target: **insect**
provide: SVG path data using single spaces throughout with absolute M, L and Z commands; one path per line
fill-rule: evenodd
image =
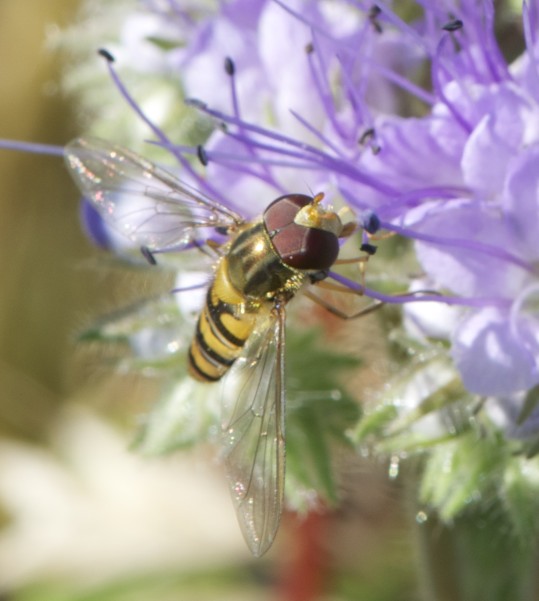
M 154 263 L 156 253 L 183 249 L 200 239 L 207 228 L 227 235 L 227 242 L 210 245 L 217 254 L 214 273 L 189 351 L 188 370 L 192 377 L 203 382 L 213 382 L 222 378 L 232 367 L 241 382 L 232 408 L 224 420 L 222 434 L 226 468 L 239 522 L 247 544 L 255 556 L 260 556 L 271 546 L 278 528 L 283 504 L 285 469 L 285 407 L 284 362 L 286 305 L 302 287 L 323 281 L 339 256 L 339 239 L 349 236 L 356 227 L 355 221 L 345 221 L 345 214 L 322 207 L 323 195 L 288 194 L 273 201 L 259 218 L 248 222 L 234 211 L 204 196 L 137 154 L 98 139 L 80 138 L 69 144 L 65 151 L 67 165 L 82 194 L 93 204 L 105 220 L 141 247 L 145 256 Z

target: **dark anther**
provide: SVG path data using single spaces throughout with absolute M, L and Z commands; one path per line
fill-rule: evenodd
M 305 52 L 308 54 L 312 54 L 314 51 L 314 46 L 312 42 L 310 42 L 306 44 L 305 48 Z
M 374 128 L 367 128 L 360 137 L 358 141 L 359 145 L 365 145 L 368 143 L 373 154 L 376 155 L 381 151 L 381 147 L 376 143 L 376 132 Z
M 374 138 L 375 136 L 375 129 L 372 127 L 365 130 L 360 137 L 358 141 L 360 145 L 364 145 L 368 140 Z
M 377 246 L 373 245 L 369 243 L 362 243 L 360 247 L 360 251 L 362 251 L 366 253 L 371 256 L 375 254 L 377 250 Z
M 456 31 L 462 28 L 463 26 L 463 21 L 459 19 L 453 19 L 453 20 L 445 24 L 442 28 L 444 30 L 450 32 Z
M 147 246 L 141 246 L 140 249 L 141 253 L 150 265 L 157 265 L 157 262 L 154 255 L 151 251 Z
M 225 71 L 229 76 L 233 76 L 235 73 L 235 64 L 233 60 L 229 57 L 226 57 L 224 63 L 224 67 Z
M 365 210 L 360 216 L 360 224 L 363 229 L 368 233 L 372 235 L 376 233 L 381 227 L 380 220 L 376 213 L 370 210 Z
M 197 156 L 199 160 L 203 166 L 207 166 L 209 161 L 207 154 L 205 150 L 202 145 L 198 145 L 197 148 Z
M 383 30 L 377 18 L 382 12 L 379 6 L 374 5 L 369 9 L 368 16 L 369 20 L 371 24 L 377 33 L 382 34 Z
M 329 270 L 321 270 L 314 273 L 309 274 L 309 279 L 311 284 L 314 284 L 327 278 L 329 274 Z
M 229 233 L 229 228 L 225 226 L 219 226 L 214 228 L 217 233 L 223 236 L 227 236 L 230 232 Z
M 104 48 L 100 48 L 99 50 L 98 48 L 98 54 L 105 59 L 110 63 L 116 62 L 114 57 L 109 51 Z

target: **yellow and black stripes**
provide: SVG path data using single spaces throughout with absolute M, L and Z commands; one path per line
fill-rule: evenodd
M 194 378 L 203 381 L 215 381 L 220 379 L 226 372 L 241 352 L 243 346 L 253 330 L 256 317 L 254 313 L 247 311 L 245 297 L 236 290 L 229 281 L 227 270 L 227 259 L 222 259 L 218 266 L 216 276 L 208 292 L 206 303 L 197 323 L 196 333 L 189 351 L 189 371 Z
M 276 252 L 270 236 L 263 223 L 254 223 L 250 228 L 240 232 L 231 245 L 227 258 L 229 278 L 232 285 L 244 295 L 250 298 L 264 299 L 276 293 L 286 286 L 288 282 L 296 276 L 297 272 L 284 264 L 281 258 Z

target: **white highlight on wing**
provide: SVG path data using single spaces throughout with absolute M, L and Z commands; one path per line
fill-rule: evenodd
M 84 196 L 93 204 L 104 220 L 138 245 L 146 246 L 151 250 L 180 249 L 193 240 L 197 229 L 205 227 L 229 227 L 240 223 L 244 220 L 231 210 L 210 199 L 144 158 L 126 149 L 95 138 L 78 138 L 66 146 L 65 158 L 72 177 Z

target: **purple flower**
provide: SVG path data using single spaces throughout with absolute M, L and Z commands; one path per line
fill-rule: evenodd
M 494 10 L 492 2 L 421 2 L 420 18 L 407 23 L 384 4 L 374 8 L 360 3 L 295 0 L 237 0 L 220 4 L 216 14 L 184 8 L 179 1 L 145 3 L 152 19 L 124 34 L 118 52 L 124 63 L 130 48 L 144 48 L 144 61 L 167 76 L 180 71 L 189 104 L 218 125 L 202 148 L 177 146 L 144 114 L 110 66 L 119 89 L 152 129 L 158 144 L 173 154 L 183 167 L 183 176 L 213 197 L 252 218 L 277 196 L 287 192 L 324 191 L 331 202 L 345 201 L 358 212 L 375 211 L 385 229 L 412 238 L 423 273 L 410 289 L 420 289 L 422 280 L 445 296 L 388 297 L 356 284 L 356 289 L 388 302 L 425 301 L 407 310 L 408 320 L 423 337 L 447 338 L 454 363 L 470 393 L 514 399 L 539 382 L 538 258 L 539 123 L 537 51 L 538 8 L 535 2 L 523 2 L 524 54 L 508 66 L 494 35 Z M 158 52 L 164 40 L 154 40 L 162 22 L 165 39 L 174 41 L 163 59 Z M 185 158 L 198 155 L 206 170 L 202 177 Z M 433 318 L 429 300 L 443 302 L 446 309 Z M 109 237 L 93 224 L 101 242 Z M 430 71 L 430 85 L 424 85 L 426 69 Z
M 538 26 L 537 5 L 525 3 L 523 21 L 527 50 L 513 65 L 508 65 L 493 34 L 494 10 L 490 3 L 459 5 L 450 1 L 442 12 L 436 3 L 424 3 L 424 19 L 407 25 L 383 6 L 374 27 L 365 14 L 356 17 L 353 28 L 343 31 L 323 13 L 323 4 L 279 3 L 266 3 L 257 15 L 259 39 L 246 58 L 247 38 L 234 77 L 238 83 L 232 92 L 239 105 L 226 108 L 208 89 L 196 94 L 209 104 L 201 110 L 227 124 L 227 136 L 218 131 L 207 144 L 208 176 L 214 185 L 220 185 L 243 197 L 255 178 L 278 190 L 288 189 L 303 178 L 320 190 L 330 188 L 357 209 L 374 208 L 386 227 L 415 239 L 418 258 L 431 286 L 461 298 L 461 308 L 456 301 L 446 333 L 451 343 L 451 355 L 467 389 L 473 393 L 514 398 L 539 382 L 539 320 L 537 316 L 539 234 L 539 74 L 535 57 L 538 50 L 534 36 Z M 383 99 L 391 81 L 415 103 L 425 105 L 415 116 L 402 117 Z M 412 82 L 413 71 L 421 61 L 431 69 L 432 89 L 425 89 Z M 264 81 L 255 96 L 239 93 L 239 81 L 249 73 L 250 81 Z M 265 97 L 272 110 L 273 128 L 261 116 L 261 102 Z M 282 41 L 263 32 L 287 31 Z M 399 62 L 389 48 L 404 50 Z M 244 169 L 244 177 L 238 177 L 237 168 Z M 219 55 L 214 44 L 210 55 Z M 334 77 L 341 86 L 331 86 Z
M 539 199 L 539 132 L 537 128 L 539 110 L 529 72 L 535 49 L 529 39 L 526 53 L 513 70 L 509 69 L 496 46 L 492 31 L 483 24 L 492 22 L 492 9 L 476 10 L 463 15 L 464 28 L 454 35 L 460 51 L 449 52 L 442 41 L 433 60 L 433 81 L 438 82 L 437 97 L 429 114 L 415 124 L 403 119 L 390 124 L 393 155 L 398 155 L 398 139 L 405 145 L 412 140 L 430 154 L 413 171 L 384 165 L 382 153 L 375 159 L 381 176 L 384 172 L 402 184 L 410 208 L 398 217 L 413 236 L 418 234 L 417 255 L 428 277 L 437 286 L 466 298 L 479 299 L 476 306 L 463 311 L 450 335 L 452 356 L 467 390 L 484 395 L 508 395 L 528 389 L 538 382 L 539 323 L 534 307 L 538 283 L 537 279 Z M 422 189 L 426 182 L 430 185 L 451 184 L 457 190 L 452 194 L 423 196 Z M 525 16 L 525 28 L 534 29 L 534 16 Z M 378 129 L 380 139 L 385 137 L 383 122 Z
M 352 31 L 340 36 L 316 9 L 291 15 L 280 3 L 272 3 L 261 12 L 260 23 L 275 22 L 273 30 L 287 28 L 283 49 L 265 47 L 256 68 L 268 68 L 263 93 L 271 86 L 277 124 L 288 134 L 280 137 L 269 130 L 247 129 L 240 116 L 226 116 L 211 106 L 207 113 L 228 123 L 230 135 L 208 143 L 209 177 L 233 190 L 249 185 L 248 178 L 236 178 L 233 184 L 227 166 L 251 163 L 251 173 L 275 188 L 289 186 L 307 171 L 317 186 L 334 186 L 355 208 L 374 208 L 387 227 L 417 238 L 417 255 L 426 274 L 434 285 L 461 297 L 472 308 L 461 309 L 450 334 L 453 358 L 468 390 L 479 394 L 504 395 L 529 388 L 539 381 L 537 321 L 532 307 L 536 296 L 538 211 L 539 110 L 534 95 L 537 84 L 533 41 L 528 37 L 526 54 L 510 69 L 498 48 L 492 29 L 494 10 L 489 3 L 461 8 L 450 2 L 455 20 L 449 24 L 449 12 L 438 11 L 435 3 L 427 3 L 424 22 L 405 26 L 386 8 L 379 14 L 382 36 L 364 20 Z M 402 47 L 409 43 L 407 68 L 410 73 L 420 53 L 430 67 L 434 90 L 422 90 L 384 66 L 379 60 L 380 41 L 395 36 Z M 396 82 L 409 94 L 428 104 L 428 110 L 423 116 L 405 117 L 384 112 L 370 102 L 369 92 L 388 80 Z M 526 31 L 535 31 L 535 10 L 527 10 L 523 19 Z M 298 81 L 309 94 L 288 93 L 286 81 Z M 260 110 L 248 96 L 240 95 L 247 114 Z M 332 69 L 343 86 L 336 92 L 329 87 Z M 368 141 L 374 140 L 376 153 L 358 143 L 369 130 Z M 302 52 L 306 38 L 299 35 L 300 29 L 310 42 L 311 52 Z M 289 136 L 291 119 L 295 136 Z

